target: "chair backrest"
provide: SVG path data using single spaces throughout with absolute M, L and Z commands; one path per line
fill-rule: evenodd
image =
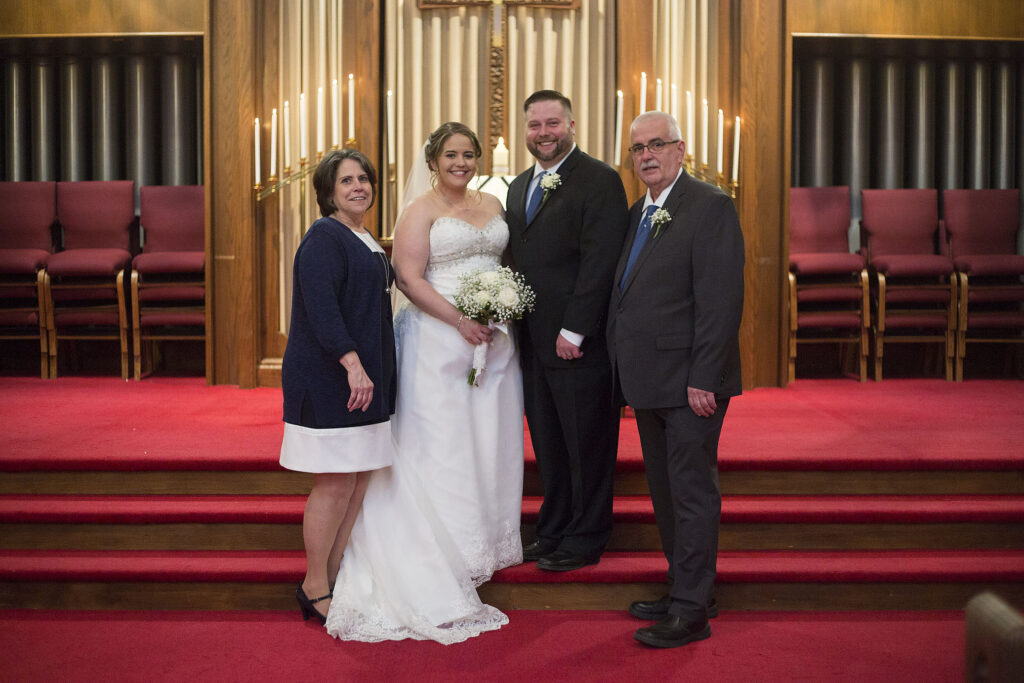
M 140 222 L 145 232 L 144 252 L 149 253 L 163 251 L 205 251 L 204 228 L 205 222 L 204 199 L 204 187 L 199 185 L 183 186 L 143 186 L 140 191 Z
M 1020 207 L 1019 203 L 1020 191 L 1016 189 L 957 189 L 943 191 L 944 218 L 953 256 L 984 254 L 1016 254 L 1016 244 Z
M 0 182 L 0 248 L 15 249 L 38 249 L 48 251 L 52 251 L 52 236 L 51 229 L 56 217 L 56 183 L 47 181 L 31 182 Z
M 850 224 L 850 194 L 848 186 L 836 186 L 832 187 L 790 187 L 790 253 L 824 253 L 849 252 L 848 232 Z
M 938 226 L 937 189 L 864 189 L 862 193 L 862 227 L 868 238 L 868 247 L 873 258 L 885 254 L 936 254 L 935 236 Z
M 131 230 L 135 220 L 134 205 L 134 180 L 118 181 L 90 181 L 58 182 L 57 187 L 57 216 L 64 234 L 64 249 L 91 248 L 118 248 L 127 250 L 131 248 Z

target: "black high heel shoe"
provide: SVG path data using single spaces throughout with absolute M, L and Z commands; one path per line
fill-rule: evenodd
M 324 626 L 326 625 L 327 617 L 316 609 L 314 605 L 316 603 L 333 597 L 333 592 L 315 599 L 311 599 L 305 594 L 301 583 L 296 587 L 296 597 L 301 609 L 304 621 L 314 617 L 318 618 Z

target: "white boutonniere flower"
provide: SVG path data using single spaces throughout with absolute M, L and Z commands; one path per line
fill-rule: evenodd
M 658 208 L 652 215 L 652 225 L 654 228 L 653 238 L 657 238 L 662 227 L 668 224 L 672 219 L 672 218 L 668 211 L 662 208 Z
M 546 174 L 541 180 L 540 185 L 546 195 L 557 188 L 561 185 L 561 178 L 559 174 L 555 172 Z

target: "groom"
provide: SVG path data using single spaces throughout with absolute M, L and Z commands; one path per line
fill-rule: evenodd
M 513 181 L 506 197 L 512 262 L 536 293 L 536 309 L 526 317 L 521 338 L 525 412 L 545 496 L 538 516 L 536 540 L 524 547 L 524 559 L 548 571 L 568 571 L 597 563 L 610 535 L 612 522 L 612 488 L 618 436 L 618 409 L 613 402 L 610 364 L 604 338 L 605 317 L 616 262 L 627 229 L 627 200 L 621 180 L 612 168 L 582 152 L 574 143 L 575 127 L 570 100 L 555 90 L 541 90 L 530 95 L 524 103 L 527 147 L 537 162 Z

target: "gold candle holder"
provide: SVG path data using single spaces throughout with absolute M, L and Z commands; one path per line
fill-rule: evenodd
M 733 179 L 728 182 L 728 194 L 734 199 L 737 197 L 739 184 L 737 180 Z
M 694 162 L 695 160 L 693 154 L 686 154 L 684 157 L 684 163 L 687 173 L 693 176 L 695 171 Z
M 344 144 L 346 148 L 355 148 L 356 144 L 356 139 L 353 137 L 351 137 L 346 139 Z

